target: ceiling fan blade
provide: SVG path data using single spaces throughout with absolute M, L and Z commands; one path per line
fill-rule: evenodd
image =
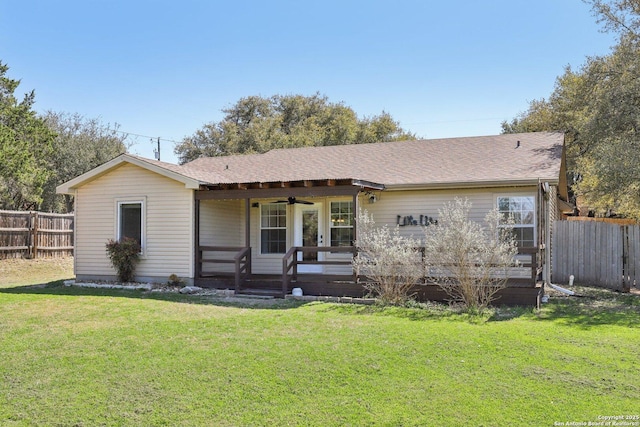
M 273 203 L 287 203 L 292 205 L 295 204 L 301 204 L 312 205 L 315 203 L 303 200 L 298 200 L 294 197 L 288 197 L 288 199 L 286 200 L 279 200 Z

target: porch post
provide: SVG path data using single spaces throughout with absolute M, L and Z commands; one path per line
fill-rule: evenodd
M 195 203 L 195 219 L 194 234 L 195 255 L 194 260 L 195 264 L 194 268 L 195 278 L 193 279 L 199 279 L 201 276 L 201 266 L 200 237 L 200 200 L 196 198 Z
M 354 209 L 353 216 L 353 237 L 354 241 L 350 243 L 352 243 L 353 250 L 352 257 L 355 257 L 357 254 L 357 250 L 355 244 L 356 239 L 357 241 L 357 219 L 359 215 L 359 209 L 358 196 L 359 192 L 356 192 L 353 196 L 353 211 Z M 354 282 L 356 283 L 358 282 L 358 278 L 356 270 L 352 268 L 352 273 Z
M 250 199 L 248 196 L 245 200 L 245 247 L 251 247 L 250 229 L 251 231 L 250 222 Z M 247 274 L 250 275 L 251 273 L 251 252 L 249 252 L 249 258 L 247 266 Z
M 353 210 L 354 208 L 353 217 L 353 235 L 354 241 L 357 240 L 357 220 L 359 213 L 358 194 L 360 193 L 356 192 L 353 196 Z

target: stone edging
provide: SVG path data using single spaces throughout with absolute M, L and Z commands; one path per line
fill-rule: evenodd
M 316 301 L 326 302 L 343 303 L 347 303 L 367 305 L 372 305 L 377 301 L 372 298 L 342 297 L 322 296 L 302 295 L 304 296 L 285 295 L 285 299 L 288 300 L 303 301 L 307 302 Z

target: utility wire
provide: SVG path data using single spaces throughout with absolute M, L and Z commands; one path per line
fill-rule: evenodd
M 177 141 L 161 137 L 155 136 L 144 135 L 125 131 L 118 130 L 114 130 L 114 131 L 122 134 L 134 136 L 139 137 L 154 139 L 159 139 L 162 141 L 177 143 L 181 143 L 183 141 Z

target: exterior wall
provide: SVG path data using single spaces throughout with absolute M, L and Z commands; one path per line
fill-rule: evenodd
M 187 279 L 193 279 L 193 225 L 193 190 L 186 189 L 183 184 L 130 164 L 125 164 L 80 187 L 76 193 L 76 229 L 75 272 L 78 279 L 98 279 L 111 280 L 115 279 L 115 273 L 105 253 L 105 245 L 109 239 L 117 239 L 117 202 L 123 200 L 144 200 L 146 216 L 143 220 L 146 235 L 144 252 L 136 271 L 136 280 L 165 282 L 171 273 Z
M 358 202 L 360 208 L 372 214 L 376 224 L 395 227 L 398 222 L 398 217 L 412 216 L 417 221 L 421 214 L 437 219 L 444 203 L 452 201 L 457 197 L 466 198 L 472 203 L 470 215 L 473 220 L 483 222 L 487 213 L 496 207 L 498 195 L 530 195 L 535 197 L 538 204 L 536 185 L 524 188 L 499 188 L 456 190 L 431 190 L 375 191 L 376 203 L 369 203 L 369 196 L 361 193 Z M 282 274 L 282 254 L 260 254 L 260 208 L 251 208 L 250 214 L 251 228 L 252 264 L 253 272 L 259 274 Z M 323 203 L 325 230 L 325 244 L 329 246 L 330 201 L 352 200 L 352 197 L 329 197 L 327 198 L 303 198 L 306 200 Z M 294 205 L 287 205 L 287 248 L 294 245 L 293 231 Z M 420 225 L 400 226 L 401 235 L 422 239 L 423 230 Z M 326 266 L 324 272 L 328 274 L 348 275 L 352 273 L 351 266 Z M 349 260 L 351 255 L 326 253 L 326 260 Z M 278 199 L 251 199 L 252 203 L 269 203 Z M 515 271 L 513 276 L 530 275 L 530 270 Z M 539 225 L 539 217 L 535 222 Z
M 445 203 L 454 201 L 455 197 L 469 200 L 471 207 L 469 215 L 471 220 L 484 224 L 484 217 L 493 209 L 497 207 L 497 196 L 532 196 L 538 205 L 537 186 L 518 188 L 492 188 L 457 190 L 423 190 L 401 191 L 385 191 L 376 193 L 377 199 L 376 203 L 372 204 L 366 199 L 361 199 L 360 207 L 367 210 L 373 217 L 376 224 L 394 226 L 406 216 L 411 216 L 419 222 L 420 214 L 437 219 Z M 400 233 L 405 236 L 423 240 L 423 227 L 419 225 L 400 226 Z M 520 278 L 525 279 L 531 276 L 531 269 L 527 267 L 514 267 L 509 269 L 508 276 L 512 278 Z M 537 217 L 535 221 L 536 235 L 533 240 L 539 239 L 541 218 Z M 528 255 L 517 256 L 518 261 L 528 264 L 532 258 Z M 540 211 L 537 205 L 534 210 L 538 216 Z
M 207 246 L 244 247 L 245 243 L 244 212 L 244 200 L 200 201 L 200 246 Z M 235 270 L 232 264 L 205 264 L 203 266 L 203 273 L 218 272 L 230 273 Z M 229 252 L 219 252 L 205 251 L 202 258 L 228 259 L 232 259 L 235 253 Z
M 377 203 L 370 204 L 366 198 L 360 198 L 360 207 L 367 210 L 373 217 L 377 225 L 396 226 L 398 219 L 398 214 L 402 218 L 406 216 L 412 216 L 417 221 L 422 214 L 437 219 L 445 203 L 450 202 L 456 198 L 468 199 L 471 204 L 470 218 L 475 221 L 483 223 L 486 215 L 493 209 L 497 207 L 497 196 L 528 195 L 536 197 L 536 186 L 519 188 L 496 188 L 457 190 L 423 190 L 401 191 L 388 191 L 376 192 Z M 409 236 L 420 239 L 422 232 L 422 227 L 418 226 L 403 226 L 399 228 L 402 235 Z

